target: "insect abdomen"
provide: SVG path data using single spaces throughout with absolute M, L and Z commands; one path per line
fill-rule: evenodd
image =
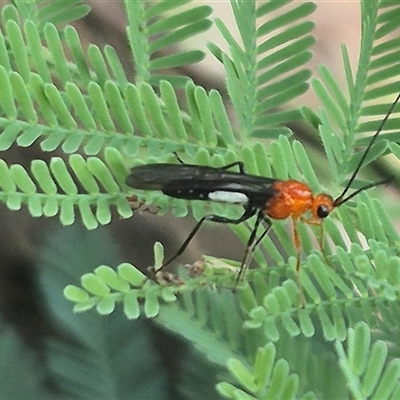
M 218 202 L 233 204 L 238 204 L 245 205 L 248 203 L 249 199 L 247 195 L 243 193 L 239 192 L 235 192 L 219 190 L 213 191 L 204 191 L 189 189 L 179 190 L 163 189 L 163 193 L 171 197 L 180 198 L 190 200 L 208 200 Z

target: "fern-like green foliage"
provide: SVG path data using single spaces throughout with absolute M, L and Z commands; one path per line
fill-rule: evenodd
M 394 399 L 398 397 L 400 393 L 400 361 L 398 358 L 392 360 L 388 359 L 388 345 L 382 340 L 373 341 L 369 327 L 363 322 L 359 322 L 354 328 L 350 328 L 348 333 L 347 352 L 345 352 L 342 342 L 336 341 L 336 347 L 339 357 L 339 362 L 348 383 L 349 389 L 353 398 L 358 399 L 372 398 L 387 399 Z
M 196 86 L 189 77 L 172 75 L 171 69 L 200 61 L 205 55 L 198 50 L 184 50 L 179 44 L 211 27 L 211 8 L 188 1 L 125 1 L 125 5 L 128 22 L 127 33 L 135 69 L 135 78 L 129 81 L 112 46 L 83 48 L 78 33 L 70 24 L 61 29 L 56 26 L 82 16 L 88 9 L 80 2 L 19 2 L 3 8 L 0 41 L 0 150 L 5 152 L 14 146 L 29 147 L 37 141 L 44 152 L 59 152 L 48 162 L 35 158 L 29 168 L 0 161 L 0 199 L 13 211 L 25 205 L 33 217 L 57 215 L 63 226 L 74 224 L 77 214 L 89 230 L 111 222 L 113 206 L 120 217 L 129 218 L 133 213 L 128 197 L 133 194 L 139 202 L 158 205 L 160 215 L 170 209 L 177 218 L 191 213 L 197 220 L 209 212 L 230 217 L 239 215 L 239 207 L 169 198 L 159 192 L 139 192 L 127 187 L 125 179 L 131 166 L 142 163 L 173 162 L 177 151 L 185 162 L 218 167 L 242 160 L 248 173 L 282 179 L 292 178 L 307 182 L 314 191 L 322 188 L 301 142 L 291 139 L 287 123 L 301 119 L 318 129 L 332 176 L 327 192 L 336 194 L 356 168 L 369 140 L 368 134 L 375 132 L 400 88 L 398 77 L 400 40 L 393 33 L 400 24 L 400 7 L 392 2 L 361 0 L 362 32 L 358 70 L 352 71 L 345 45 L 342 50 L 347 87 L 344 92 L 326 66 L 320 68 L 320 78 L 312 78 L 311 86 L 322 102 L 321 110 L 292 109 L 286 103 L 308 90 L 310 49 L 315 40 L 310 17 L 316 6 L 310 2 L 230 0 L 240 38 L 236 39 L 221 19 L 214 22 L 228 45 L 226 53 L 211 43 L 208 50 L 221 61 L 226 71 L 229 98 L 234 116 L 227 112 L 221 93 Z M 206 258 L 204 262 L 182 269 L 179 277 L 171 276 L 149 280 L 130 263 L 106 260 L 65 287 L 64 293 L 80 312 L 95 308 L 100 315 L 110 315 L 120 303 L 127 318 L 135 320 L 142 314 L 187 339 L 219 368 L 228 368 L 234 379 L 218 386 L 219 394 L 235 399 L 365 397 L 381 394 L 383 399 L 397 393 L 397 374 L 400 284 L 400 239 L 382 203 L 361 192 L 352 204 L 342 206 L 324 221 L 325 236 L 324 255 L 315 250 L 314 238 L 306 225 L 298 223 L 304 257 L 299 275 L 295 270 L 295 247 L 286 221 L 274 221 L 270 237 L 265 237 L 254 255 L 256 268 L 249 271 L 236 292 L 232 292 L 238 265 L 237 261 Z M 368 155 L 365 165 L 390 152 L 400 157 L 397 106 Z M 253 224 L 234 226 L 234 231 L 246 242 Z M 386 357 L 380 337 L 393 344 L 393 362 Z M 156 246 L 155 267 L 162 265 L 162 251 Z M 274 138 L 267 147 L 256 138 Z M 365 361 L 381 359 L 380 369 Z M 389 389 L 384 390 L 388 377 L 396 377 Z M 179 101 L 176 88 L 183 89 Z M 343 343 L 348 338 L 347 355 Z
M 311 72 L 303 66 L 313 57 L 310 48 L 315 41 L 314 37 L 310 34 L 314 27 L 313 23 L 306 19 L 315 9 L 315 4 L 307 2 L 291 7 L 287 7 L 287 2 L 270 1 L 256 8 L 255 4 L 239 1 L 231 1 L 232 8 L 239 30 L 241 42 L 237 41 L 232 35 L 226 25 L 219 19 L 216 23 L 229 47 L 230 55 L 224 54 L 211 43 L 210 48 L 223 63 L 227 72 L 227 86 L 240 126 L 242 141 L 246 141 L 247 137 L 276 137 L 282 134 L 290 134 L 289 130 L 281 125 L 300 118 L 299 110 L 291 110 L 281 111 L 279 107 L 304 93 L 308 88 L 307 80 L 311 77 Z M 258 28 L 258 21 L 263 21 Z
M 207 5 L 187 8 L 182 8 L 192 0 L 183 0 L 178 2 L 147 2 L 141 1 L 126 3 L 126 8 L 129 24 L 127 32 L 131 47 L 136 69 L 136 81 L 159 85 L 161 80 L 167 80 L 178 86 L 183 85 L 188 81 L 188 77 L 172 76 L 159 73 L 170 68 L 180 67 L 200 61 L 204 58 L 204 53 L 198 50 L 177 51 L 172 48 L 185 40 L 210 28 L 212 23 L 207 18 L 213 10 Z M 164 17 L 159 18 L 160 14 Z
M 18 8 L 18 15 L 16 8 L 8 7 L 4 9 L 4 14 L 7 19 L 13 19 L 17 21 L 21 18 L 25 20 L 34 20 L 40 30 L 42 30 L 46 23 L 59 24 L 64 24 L 73 22 L 86 16 L 90 11 L 90 7 L 81 0 L 73 0 L 66 2 L 59 0 L 48 2 L 44 0 L 36 0 L 29 2 L 18 0 L 13 0 L 12 3 Z
M 398 397 L 400 388 L 400 365 L 398 359 L 387 362 L 388 347 L 383 341 L 377 341 L 371 345 L 371 331 L 363 321 L 348 330 L 348 335 L 347 355 L 340 340 L 335 343 L 339 356 L 339 363 L 347 380 L 352 398 L 361 399 L 371 398 L 388 399 Z M 219 383 L 217 388 L 224 398 L 249 400 L 270 398 L 279 399 L 316 399 L 315 393 L 309 392 L 299 397 L 299 376 L 290 372 L 290 367 L 284 359 L 275 360 L 276 350 L 274 344 L 270 343 L 258 349 L 252 372 L 239 359 L 229 359 L 228 368 L 235 379 L 243 389 L 226 382 Z
M 259 398 L 292 399 L 296 398 L 299 384 L 298 376 L 294 374 L 289 374 L 290 368 L 286 360 L 282 359 L 275 361 L 276 350 L 273 344 L 270 343 L 264 347 L 260 348 L 257 352 L 253 371 L 251 371 L 237 359 L 230 359 L 227 365 L 230 372 L 241 385 L 244 389 L 240 389 L 227 382 L 218 383 L 217 389 L 225 398 L 236 399 L 255 399 Z M 300 398 L 307 399 L 311 399 L 316 398 L 313 393 L 309 393 Z

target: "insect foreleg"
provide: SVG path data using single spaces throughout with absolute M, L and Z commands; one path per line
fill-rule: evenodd
M 332 267 L 332 266 L 326 254 L 324 244 L 324 225 L 321 220 L 316 219 L 312 218 L 304 219 L 303 217 L 302 221 L 310 225 L 317 226 L 320 228 L 320 232 L 319 239 L 318 241 L 320 250 L 326 261 L 328 265 Z

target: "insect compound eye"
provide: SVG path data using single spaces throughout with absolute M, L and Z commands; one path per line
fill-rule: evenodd
M 317 211 L 317 216 L 322 219 L 326 218 L 330 213 L 330 209 L 327 205 L 323 204 L 322 204 L 318 206 Z

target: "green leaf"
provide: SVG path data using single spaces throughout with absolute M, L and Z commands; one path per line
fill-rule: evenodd
M 126 263 L 123 263 L 118 266 L 118 274 L 124 279 L 134 286 L 140 286 L 143 282 L 145 279 L 145 275 L 130 264 Z
M 230 371 L 241 384 L 248 390 L 253 392 L 257 390 L 257 386 L 254 380 L 254 377 L 239 360 L 235 359 L 229 359 L 227 365 L 227 366 Z
M 156 316 L 159 312 L 160 308 L 160 304 L 156 295 L 156 291 L 147 291 L 145 296 L 144 311 L 147 318 L 152 318 Z
M 85 302 L 90 299 L 88 293 L 84 290 L 76 286 L 72 285 L 67 285 L 69 286 L 66 286 L 63 293 L 66 298 L 71 301 L 78 303 L 79 303 Z
M 100 266 L 95 269 L 95 273 L 104 283 L 112 288 L 112 289 L 123 292 L 127 292 L 130 288 L 129 283 L 124 280 L 120 278 L 120 277 L 114 270 L 107 266 Z
M 307 17 L 314 11 L 315 7 L 312 3 L 305 3 L 298 7 L 287 6 L 286 2 L 274 3 L 272 8 L 261 5 L 256 11 L 249 3 L 234 0 L 232 4 L 245 52 L 240 43 L 236 41 L 222 21 L 217 20 L 217 25 L 230 48 L 231 57 L 228 57 L 219 50 L 214 53 L 223 61 L 228 77 L 228 90 L 244 136 L 251 135 L 258 137 L 266 135 L 260 131 L 261 126 L 269 125 L 269 130 L 283 124 L 302 117 L 299 112 L 290 112 L 275 117 L 276 107 L 298 96 L 309 87 L 304 83 L 310 78 L 310 71 L 302 68 L 305 63 L 309 61 L 311 54 L 308 50 L 315 40 L 309 34 L 313 27 L 311 22 L 299 22 L 302 18 Z M 267 34 L 271 37 L 257 46 L 253 38 L 257 37 L 261 39 Z M 256 29 L 256 18 L 269 18 L 262 26 Z M 274 16 L 268 14 L 273 10 L 281 7 L 282 15 Z M 271 134 L 267 137 L 278 136 Z
M 96 275 L 90 273 L 83 275 L 81 278 L 81 283 L 84 288 L 85 289 L 91 293 L 97 296 L 105 296 L 109 294 L 110 290 L 108 286 L 100 279 L 96 276 Z
M 158 2 L 146 4 L 146 9 L 142 1 L 127 4 L 127 12 L 129 24 L 128 35 L 132 53 L 137 67 L 137 82 L 157 83 L 152 77 L 157 70 L 183 66 L 201 61 L 204 57 L 204 52 L 197 50 L 189 51 L 170 49 L 180 43 L 211 28 L 211 23 L 208 19 L 212 9 L 207 6 L 193 6 L 189 9 L 180 10 L 180 6 L 184 5 L 187 1 L 175 3 L 172 7 L 167 0 Z M 154 21 L 153 16 L 157 16 L 158 20 Z
M 350 391 L 355 398 L 366 398 L 371 397 L 382 398 L 390 398 L 393 392 L 399 390 L 400 382 L 400 365 L 397 359 L 391 361 L 387 360 L 388 352 L 387 345 L 382 341 L 371 342 L 371 333 L 370 328 L 363 322 L 359 322 L 354 329 L 349 329 L 348 333 L 349 337 L 346 354 L 342 344 L 337 341 L 335 345 L 340 359 L 340 365 L 347 380 Z M 361 366 L 359 360 L 354 357 L 359 353 L 362 357 Z

